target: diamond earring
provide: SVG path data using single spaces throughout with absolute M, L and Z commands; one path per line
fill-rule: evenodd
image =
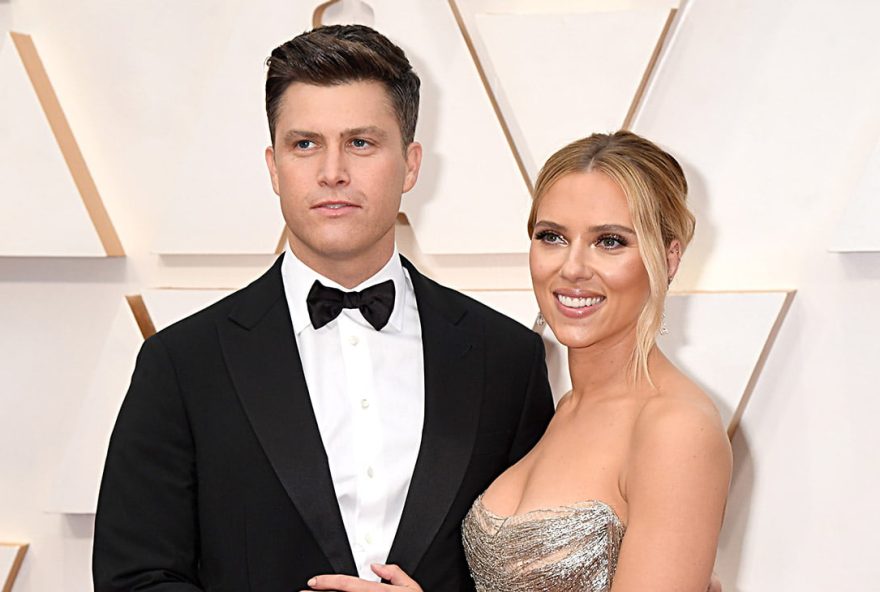
M 538 312 L 533 326 L 533 330 L 539 332 L 543 330 L 546 325 L 546 321 L 543 316 L 542 312 Z

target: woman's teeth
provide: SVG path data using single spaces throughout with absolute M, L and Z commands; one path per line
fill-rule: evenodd
M 589 298 L 584 298 L 568 297 L 557 293 L 556 298 L 565 306 L 571 308 L 581 308 L 593 306 L 604 300 L 604 297 L 600 296 Z

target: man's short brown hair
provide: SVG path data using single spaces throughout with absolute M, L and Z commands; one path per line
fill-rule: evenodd
M 298 82 L 322 86 L 329 86 L 361 81 L 374 81 L 382 83 L 386 88 L 398 121 L 405 148 L 413 141 L 418 114 L 420 81 L 402 49 L 372 28 L 360 25 L 334 25 L 314 29 L 298 36 L 274 49 L 267 61 L 268 70 L 265 88 L 266 109 L 272 142 L 274 146 L 276 124 L 282 96 L 290 84 Z

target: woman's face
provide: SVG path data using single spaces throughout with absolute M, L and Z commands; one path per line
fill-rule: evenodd
M 570 348 L 580 348 L 607 341 L 611 344 L 634 339 L 638 318 L 650 295 L 648 275 L 640 256 L 637 238 L 623 191 L 611 178 L 600 172 L 576 172 L 564 176 L 551 186 L 539 203 L 530 251 L 530 269 L 535 293 L 542 313 L 559 341 Z

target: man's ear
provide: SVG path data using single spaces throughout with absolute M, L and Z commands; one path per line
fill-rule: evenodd
M 677 272 L 681 260 L 682 248 L 681 242 L 677 239 L 673 239 L 667 249 L 666 253 L 667 265 L 668 281 L 671 282 Z
M 422 147 L 420 143 L 416 142 L 411 142 L 407 148 L 405 157 L 406 163 L 406 171 L 402 193 L 410 191 L 415 185 L 418 178 L 422 156 Z
M 276 165 L 274 157 L 274 148 L 270 145 L 265 150 L 265 157 L 266 163 L 270 176 L 273 189 L 276 194 L 280 196 L 280 192 Z

